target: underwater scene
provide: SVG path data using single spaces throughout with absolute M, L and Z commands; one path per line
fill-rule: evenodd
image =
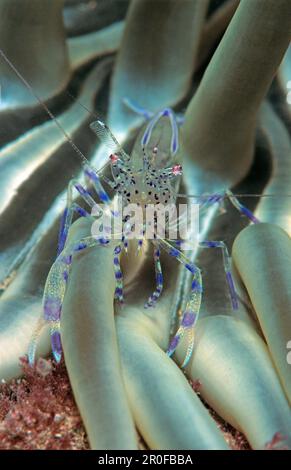
M 0 0 L 0 450 L 139 450 L 148 453 L 167 450 L 174 460 L 175 451 L 214 451 L 291 450 L 291 0 Z M 98 462 L 133 466 L 133 460 L 118 461 Z M 150 464 L 169 464 L 164 457 Z

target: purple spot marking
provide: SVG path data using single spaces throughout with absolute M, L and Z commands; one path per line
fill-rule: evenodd
M 44 305 L 44 314 L 45 320 L 50 321 L 59 321 L 61 312 L 61 304 L 60 300 L 52 297 L 49 297 L 45 300 Z
M 177 347 L 179 343 L 180 339 L 181 338 L 177 335 L 173 337 L 171 341 L 169 346 L 169 350 L 170 352 L 174 351 Z
M 179 250 L 172 248 L 169 253 L 171 256 L 178 257 L 179 255 Z
M 102 237 L 97 240 L 101 243 L 100 244 L 104 245 L 109 243 L 110 240 L 109 240 L 105 238 Z
M 196 271 L 196 267 L 193 265 L 187 263 L 186 265 L 185 263 L 185 268 L 189 270 L 190 272 L 194 274 Z
M 79 184 L 75 184 L 75 187 L 80 194 L 83 195 L 84 195 L 88 194 L 86 190 Z
M 207 241 L 209 242 L 204 242 L 206 246 L 210 248 L 214 248 L 217 247 L 217 243 L 213 241 Z
M 201 290 L 201 286 L 199 282 L 200 281 L 194 280 L 192 282 L 191 289 L 194 290 Z
M 101 200 L 105 202 L 109 202 L 110 200 L 108 196 L 105 192 L 99 192 L 99 196 Z
M 52 349 L 54 353 L 57 353 L 57 355 L 60 355 L 62 351 L 61 340 L 60 333 L 58 332 L 53 332 L 53 334 L 51 336 L 51 341 Z
M 192 312 L 185 312 L 183 316 L 182 323 L 181 321 L 182 326 L 187 327 L 189 327 L 193 325 L 195 321 L 196 317 L 196 314 Z
M 214 202 L 212 203 L 219 202 L 223 199 L 224 196 L 223 195 L 215 194 L 213 196 L 209 197 L 208 202 Z
M 120 279 L 122 279 L 122 272 L 121 271 L 117 271 L 115 274 L 115 278 L 119 280 Z
M 78 206 L 77 211 L 80 216 L 86 217 L 88 214 L 86 210 L 80 207 L 79 208 Z
M 163 282 L 163 277 L 162 273 L 157 273 L 156 278 L 157 285 L 158 284 L 162 284 Z
M 116 288 L 115 290 L 115 294 L 119 296 L 120 295 L 122 295 L 123 291 L 121 288 Z
M 80 251 L 86 248 L 87 246 L 87 244 L 83 242 L 84 243 L 80 243 L 75 249 L 75 251 Z
M 68 278 L 68 272 L 66 271 L 63 272 L 63 277 L 66 282 L 67 282 Z
M 70 256 L 66 256 L 62 258 L 62 260 L 65 264 L 70 265 L 72 262 L 72 255 L 68 255 Z
M 169 116 L 170 114 L 170 110 L 167 108 L 166 108 L 163 113 L 162 116 Z

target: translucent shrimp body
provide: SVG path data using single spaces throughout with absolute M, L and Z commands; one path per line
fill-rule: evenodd
M 182 166 L 178 163 L 172 164 L 179 147 L 178 128 L 173 111 L 167 108 L 151 118 L 139 142 L 135 145 L 132 158 L 123 150 L 106 124 L 99 120 L 92 123 L 90 127 L 111 152 L 109 158 L 111 168 L 112 178 L 100 175 L 86 162 L 84 169 L 85 176 L 95 190 L 97 199 L 103 203 L 103 208 L 99 206 L 89 190 L 77 181 L 73 180 L 69 184 L 67 205 L 62 220 L 59 238 L 58 256 L 49 273 L 45 287 L 43 305 L 45 321 L 50 324 L 52 350 L 57 363 L 61 358 L 61 345 L 60 328 L 61 312 L 71 265 L 76 252 L 95 246 L 111 246 L 110 239 L 103 236 L 94 236 L 85 238 L 73 246 L 66 246 L 67 235 L 75 212 L 82 217 L 87 217 L 89 212 L 73 202 L 72 193 L 73 189 L 77 190 L 82 199 L 94 212 L 97 218 L 105 211 L 109 211 L 113 216 L 117 216 L 112 209 L 112 200 L 107 193 L 106 186 L 113 190 L 113 194 L 121 197 L 124 206 L 135 204 L 144 211 L 151 205 L 155 207 L 176 203 L 175 179 L 182 174 Z M 187 304 L 176 333 L 170 342 L 167 354 L 172 357 L 182 338 L 186 337 L 188 346 L 182 367 L 186 366 L 190 359 L 193 351 L 195 326 L 198 321 L 203 289 L 200 269 L 188 260 L 183 251 L 181 240 L 166 239 L 159 236 L 157 219 L 155 217 L 154 236 L 150 241 L 153 246 L 153 257 L 155 269 L 156 288 L 145 303 L 145 308 L 153 308 L 163 292 L 163 275 L 160 257 L 162 250 L 178 260 L 192 275 L 191 290 Z M 113 250 L 113 263 L 116 283 L 115 298 L 120 303 L 124 302 L 123 289 L 123 276 L 120 265 L 120 257 L 123 250 L 127 250 L 129 236 L 135 228 L 126 215 L 123 220 L 120 242 Z M 221 248 L 223 253 L 224 266 L 229 287 L 231 301 L 234 309 L 239 307 L 230 268 L 230 260 L 227 248 L 222 241 L 202 241 L 199 246 L 206 248 Z M 229 192 L 228 197 L 238 210 L 255 222 L 254 216 Z M 147 227 L 144 221 L 138 229 L 138 249 L 142 247 Z M 203 206 L 222 202 L 224 195 L 213 195 L 203 200 Z M 36 347 L 34 343 L 30 349 L 29 361 L 33 364 Z
M 74 245 L 66 245 L 69 229 L 75 213 L 82 217 L 87 217 L 92 213 L 98 220 L 106 210 L 114 216 L 118 216 L 111 207 L 111 199 L 103 185 L 109 186 L 114 193 L 120 195 L 124 205 L 135 204 L 145 211 L 148 205 L 158 206 L 176 203 L 176 194 L 173 180 L 182 174 L 182 167 L 179 163 L 169 166 L 179 148 L 179 135 L 177 121 L 172 109 L 166 108 L 155 115 L 126 99 L 126 103 L 130 108 L 144 116 L 149 121 L 140 141 L 137 145 L 137 153 L 132 160 L 122 148 L 106 124 L 99 120 L 92 123 L 90 127 L 111 151 L 109 155 L 112 173 L 112 179 L 99 174 L 90 164 L 84 155 L 70 137 L 57 119 L 1 49 L 0 54 L 7 63 L 55 123 L 83 163 L 85 176 L 94 189 L 98 200 L 104 205 L 105 209 L 100 207 L 89 190 L 76 180 L 71 180 L 68 186 L 67 197 L 67 205 L 61 221 L 58 245 L 58 255 L 48 275 L 44 291 L 43 302 L 44 320 L 50 326 L 52 351 L 56 361 L 60 362 L 62 354 L 60 328 L 62 306 L 75 253 L 94 246 L 110 246 L 110 238 L 99 235 L 84 238 Z M 154 247 L 153 254 L 156 277 L 156 289 L 145 304 L 145 308 L 153 307 L 162 293 L 163 287 L 163 276 L 160 259 L 160 254 L 162 250 L 178 260 L 192 275 L 192 282 L 190 296 L 176 333 L 171 340 L 167 353 L 170 357 L 175 352 L 182 337 L 186 334 L 188 342 L 187 352 L 182 366 L 186 366 L 192 354 L 194 342 L 194 329 L 198 319 L 202 296 L 202 279 L 200 269 L 187 259 L 181 249 L 181 240 L 167 240 L 159 236 L 157 219 L 155 219 L 154 236 L 151 241 Z M 123 250 L 128 248 L 128 236 L 134 228 L 126 216 L 123 220 L 121 241 L 113 250 L 113 261 L 116 284 L 115 299 L 123 303 L 123 277 L 120 266 L 120 256 Z M 224 267 L 232 304 L 234 310 L 239 306 L 230 268 L 230 259 L 227 248 L 223 241 L 202 241 L 199 246 L 205 248 L 218 248 L 222 250 Z M 198 198 L 198 202 L 205 207 L 210 204 L 220 203 L 226 195 L 234 206 L 253 223 L 259 222 L 251 212 L 238 201 L 229 190 L 224 194 L 219 194 Z M 43 325 L 42 322 L 34 332 L 28 353 L 30 364 L 34 364 L 37 340 Z M 73 201 L 73 189 L 78 192 L 82 200 L 89 207 L 90 212 Z M 139 234 L 138 247 L 142 246 L 146 227 L 144 223 L 138 229 Z

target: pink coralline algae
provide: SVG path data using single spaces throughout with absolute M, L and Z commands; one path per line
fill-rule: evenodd
M 24 373 L 23 378 L 12 381 L 8 384 L 4 383 L 0 384 L 0 449 L 22 449 L 31 450 L 35 449 L 80 450 L 89 448 L 82 422 L 75 404 L 65 367 L 63 362 L 57 366 L 52 360 L 39 359 L 35 367 L 31 368 L 28 364 L 26 358 L 20 358 Z
M 20 359 L 24 374 L 22 378 L 0 385 L 0 449 L 11 449 L 32 450 L 36 449 L 59 450 L 88 450 L 89 446 L 83 424 L 74 400 L 64 361 L 57 365 L 54 361 L 39 358 L 34 368 L 28 365 L 27 357 Z M 215 420 L 229 445 L 234 450 L 246 450 L 250 448 L 244 436 L 222 420 L 215 412 L 204 403 Z M 278 432 L 270 443 L 266 443 L 266 449 L 282 449 L 283 438 Z M 202 384 L 199 380 L 190 383 L 194 391 L 199 394 Z M 141 449 L 147 449 L 146 444 L 140 439 L 137 446 Z
M 286 444 L 286 437 L 284 436 L 279 432 L 275 433 L 271 441 L 268 442 L 265 446 L 265 450 L 290 450 L 288 446 Z

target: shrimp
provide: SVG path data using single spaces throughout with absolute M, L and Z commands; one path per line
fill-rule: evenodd
M 111 169 L 110 179 L 101 171 L 97 171 L 90 163 L 63 128 L 57 119 L 16 68 L 0 48 L 0 55 L 10 66 L 59 128 L 82 161 L 86 185 L 75 179 L 70 180 L 67 191 L 67 204 L 61 220 L 58 243 L 57 257 L 50 270 L 45 285 L 43 297 L 44 324 L 49 324 L 52 352 L 56 362 L 60 362 L 62 355 L 60 328 L 62 306 L 75 253 L 96 246 L 112 248 L 112 227 L 108 220 L 119 218 L 121 212 L 114 210 L 113 200 L 118 196 L 124 209 L 132 209 L 121 217 L 121 231 L 113 237 L 118 239 L 118 243 L 114 243 L 112 256 L 116 284 L 114 298 L 119 303 L 124 303 L 123 282 L 123 275 L 120 265 L 120 256 L 127 248 L 133 238 L 137 238 L 138 252 L 147 238 L 153 247 L 153 260 L 155 268 L 155 290 L 145 302 L 145 308 L 151 308 L 155 306 L 163 290 L 164 277 L 161 264 L 161 252 L 163 251 L 183 265 L 191 274 L 192 278 L 190 294 L 178 328 L 171 340 L 167 350 L 168 356 L 173 356 L 182 338 L 186 335 L 188 345 L 182 367 L 186 367 L 193 353 L 195 327 L 199 317 L 203 291 L 202 275 L 199 267 L 190 261 L 184 253 L 183 240 L 166 237 L 172 225 L 182 223 L 184 217 L 170 217 L 177 203 L 179 179 L 183 172 L 182 164 L 174 160 L 179 150 L 179 124 L 183 123 L 183 119 L 175 114 L 172 109 L 166 108 L 154 114 L 133 103 L 127 97 L 126 104 L 133 110 L 141 114 L 148 122 L 140 140 L 134 147 L 134 155 L 128 155 L 105 123 L 98 119 L 91 123 L 90 127 L 108 151 L 108 163 Z M 93 216 L 96 221 L 101 221 L 102 233 L 91 231 L 92 235 L 73 243 L 67 243 L 68 233 L 75 214 L 81 217 Z M 202 248 L 218 248 L 222 250 L 224 268 L 233 310 L 238 309 L 238 298 L 232 278 L 228 248 L 223 241 L 202 241 L 197 245 Z M 220 204 L 226 196 L 236 208 L 253 223 L 259 223 L 255 216 L 228 190 L 223 193 L 197 197 L 199 206 L 206 207 L 212 204 Z M 34 365 L 38 335 L 40 331 L 40 326 L 33 336 L 28 353 L 29 364 Z M 159 210 L 171 208 L 166 211 L 165 222 L 166 228 L 165 235 L 161 237 L 161 224 L 158 216 Z M 73 191 L 77 191 L 86 208 L 76 203 L 73 197 Z M 142 216 L 138 221 L 131 216 L 133 206 L 139 210 Z M 154 209 L 154 216 L 151 222 L 144 216 L 149 208 Z M 88 184 L 94 188 L 94 196 L 88 188 Z M 152 237 L 147 236 L 150 231 Z

